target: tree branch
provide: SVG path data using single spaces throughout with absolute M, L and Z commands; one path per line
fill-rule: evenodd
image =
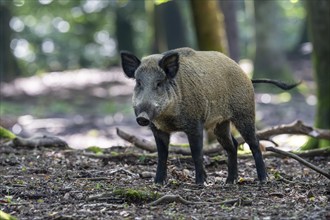
M 304 165 L 328 178 L 329 180 L 330 178 L 330 173 L 328 173 L 320 168 L 314 165 L 303 159 L 295 154 L 289 152 L 283 151 L 277 148 L 271 147 L 266 147 L 266 151 L 270 151 L 275 152 L 282 155 L 292 158 L 298 161 Z
M 157 149 L 155 144 L 154 143 L 127 133 L 118 128 L 117 129 L 117 135 L 123 139 L 131 143 L 137 147 L 143 150 L 145 150 L 152 153 L 157 152 Z M 169 152 L 184 155 L 191 155 L 191 152 L 189 148 L 185 148 L 181 147 L 178 145 L 171 145 L 170 149 L 169 147 Z M 204 150 L 204 154 L 207 155 L 218 153 L 222 150 L 222 148 L 218 146 L 216 147 L 215 147 Z

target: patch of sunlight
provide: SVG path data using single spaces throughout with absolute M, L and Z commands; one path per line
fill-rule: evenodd
M 43 5 L 47 5 L 51 3 L 53 0 L 39 0 L 39 3 Z
M 239 65 L 246 74 L 247 74 L 251 79 L 252 75 L 254 68 L 252 60 L 248 59 L 243 59 L 239 61 Z
M 25 1 L 23 0 L 15 0 L 13 1 L 15 6 L 20 7 L 24 5 L 25 3 Z
M 297 150 L 302 146 L 308 141 L 308 137 L 307 136 L 299 135 L 294 135 L 282 134 L 284 135 L 279 135 L 273 138 L 274 141 L 279 145 L 282 150 L 289 151 L 293 151 Z
M 247 143 L 243 143 L 245 144 L 239 146 L 238 154 L 246 154 L 251 153 L 249 146 Z
M 314 95 L 311 95 L 307 96 L 305 101 L 306 101 L 307 104 L 311 106 L 315 106 L 317 103 L 317 97 Z
M 278 146 L 281 150 L 288 151 L 296 151 L 308 141 L 308 137 L 307 136 L 299 135 L 292 135 L 285 134 L 281 135 L 278 135 L 273 138 L 273 141 L 278 144 Z M 243 143 L 245 144 L 239 146 L 239 149 L 238 154 L 243 155 L 241 154 L 246 154 L 251 153 L 250 149 L 247 143 Z M 265 141 L 261 140 L 260 143 L 261 146 L 266 147 L 270 146 L 274 146 L 274 144 L 268 141 Z
M 9 24 L 12 30 L 17 31 L 15 32 L 20 32 L 24 30 L 25 26 L 25 25 L 22 20 L 18 17 L 14 17 L 10 20 Z
M 270 94 L 266 93 L 264 94 L 262 94 L 260 99 L 262 103 L 266 104 L 271 103 L 272 99 L 272 96 Z
M 277 104 L 288 102 L 291 101 L 292 97 L 290 93 L 286 92 L 283 92 L 279 94 L 272 94 L 266 93 L 260 94 L 259 98 L 260 102 L 264 103 L 265 104 L 270 104 L 268 103 Z
M 11 49 L 13 49 L 15 57 L 25 60 L 28 62 L 33 62 L 35 59 L 35 55 L 29 42 L 25 39 L 13 39 L 10 44 Z
M 299 2 L 299 0 L 290 0 L 290 2 L 294 4 Z
M 88 131 L 87 135 L 93 137 L 98 137 L 100 135 L 99 131 L 95 129 L 92 129 Z
M 164 3 L 166 3 L 172 0 L 154 0 L 155 5 L 160 5 Z
M 289 102 L 291 99 L 292 98 L 290 93 L 286 92 L 284 92 L 280 94 L 276 97 L 278 97 L 278 101 L 281 102 Z

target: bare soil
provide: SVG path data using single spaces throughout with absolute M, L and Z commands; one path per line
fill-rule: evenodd
M 105 150 L 102 155 L 113 155 L 107 159 L 96 158 L 89 156 L 82 150 L 47 149 L 16 149 L 0 146 L 0 206 L 3 211 L 21 219 L 205 219 L 209 218 L 226 219 L 330 219 L 330 193 L 329 180 L 322 176 L 304 167 L 292 159 L 283 159 L 274 157 L 265 159 L 270 179 L 267 184 L 261 185 L 254 178 L 256 174 L 253 158 L 239 160 L 239 183 L 234 185 L 225 185 L 226 171 L 226 164 L 221 164 L 206 157 L 204 161 L 212 161 L 205 164 L 208 176 L 207 184 L 202 188 L 194 184 L 194 171 L 191 159 L 172 155 L 169 161 L 168 182 L 163 186 L 153 184 L 153 177 L 156 167 L 156 157 L 146 156 L 133 147 L 119 147 Z M 154 206 L 149 204 L 162 196 L 171 194 L 178 195 L 192 203 L 186 205 L 179 202 L 167 202 Z M 324 169 L 329 170 L 330 158 L 321 156 L 307 159 Z M 228 204 L 219 204 L 220 201 L 237 200 Z

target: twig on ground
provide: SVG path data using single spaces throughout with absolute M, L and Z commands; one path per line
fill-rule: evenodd
M 180 195 L 175 195 L 169 194 L 171 195 L 165 195 L 155 201 L 154 201 L 149 204 L 150 206 L 154 206 L 162 204 L 166 203 L 164 204 L 166 204 L 174 202 L 181 203 L 186 205 L 193 204 L 193 202 L 183 199 Z
M 206 204 L 221 205 L 233 205 L 237 203 L 239 205 L 251 205 L 252 203 L 251 201 L 242 199 L 241 198 L 237 199 L 227 200 L 220 202 L 197 202 L 189 201 L 183 198 L 179 195 L 168 194 L 170 195 L 165 195 L 153 202 L 149 203 L 150 206 L 154 206 L 166 203 L 166 204 L 174 202 L 181 203 L 186 205 L 197 204 L 208 205 Z
M 303 159 L 297 155 L 289 152 L 283 151 L 277 148 L 271 147 L 266 147 L 266 151 L 270 151 L 275 152 L 282 155 L 287 156 L 294 159 L 298 161 L 304 165 L 308 167 L 321 174 L 329 179 L 330 179 L 330 173 L 328 173 L 322 169 L 314 165 Z
M 77 177 L 76 179 L 84 180 L 95 181 L 110 180 L 110 178 L 105 176 L 101 176 L 97 177 Z M 139 177 L 139 174 L 135 174 L 130 171 L 127 170 L 123 168 L 119 168 L 119 169 L 112 170 L 109 174 L 110 175 L 114 174 L 118 172 L 123 172 L 134 177 Z
M 278 176 L 279 180 L 280 180 L 286 183 L 290 184 L 294 184 L 307 185 L 311 185 L 311 183 L 307 182 L 296 181 L 292 181 L 287 179 L 281 175 L 278 174 Z
M 109 173 L 110 175 L 116 173 L 116 172 L 120 172 L 123 171 L 123 172 L 132 176 L 135 177 L 140 176 L 137 174 L 135 174 L 130 171 L 123 168 L 119 168 L 119 169 L 114 170 Z

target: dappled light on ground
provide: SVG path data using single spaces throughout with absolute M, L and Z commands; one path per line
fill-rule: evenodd
M 126 79 L 120 68 L 114 68 L 109 70 L 85 69 L 62 72 L 55 72 L 27 78 L 19 78 L 10 83 L 4 83 L 0 84 L 1 100 L 0 110 L 2 126 L 9 128 L 16 134 L 28 137 L 40 133 L 46 133 L 58 136 L 66 140 L 72 148 L 85 148 L 91 146 L 98 146 L 104 148 L 120 145 L 128 144 L 116 135 L 116 126 L 137 136 L 153 141 L 151 130 L 137 126 L 131 104 L 131 96 L 135 80 Z M 311 94 L 305 95 L 288 92 L 284 92 L 276 94 L 264 93 L 258 93 L 257 87 L 256 102 L 257 129 L 259 129 L 280 124 L 290 123 L 298 119 L 302 120 L 309 125 L 313 124 L 314 115 L 315 95 Z M 301 145 L 303 138 L 293 139 L 289 136 L 284 136 L 276 141 L 280 144 L 295 149 Z M 186 135 L 179 133 L 170 138 L 172 143 L 187 143 Z M 306 84 L 310 85 L 309 80 Z M 306 89 L 307 85 L 302 87 Z

